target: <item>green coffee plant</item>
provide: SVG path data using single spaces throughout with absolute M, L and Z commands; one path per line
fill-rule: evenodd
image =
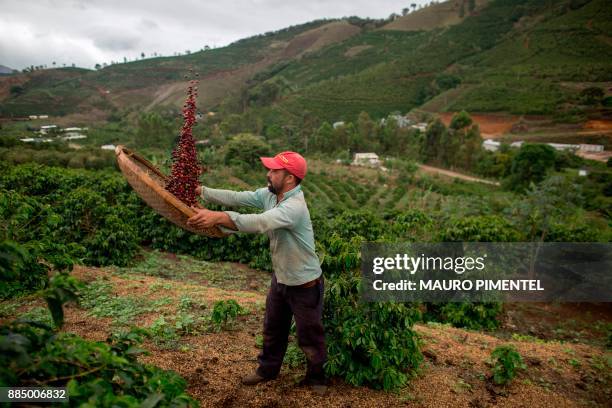
M 522 359 L 522 358 L 514 346 L 508 345 L 503 345 L 495 348 L 491 354 L 491 358 L 493 365 L 493 381 L 499 385 L 504 385 L 510 383 L 515 376 L 518 370 L 527 368 Z
M 223 328 L 234 323 L 237 317 L 248 312 L 234 300 L 230 299 L 231 300 L 225 300 L 215 302 L 210 317 L 213 328 L 217 331 L 219 331 Z

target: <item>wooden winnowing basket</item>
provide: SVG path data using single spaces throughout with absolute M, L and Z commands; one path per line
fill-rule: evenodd
M 166 176 L 151 163 L 142 157 L 123 146 L 119 145 L 115 150 L 116 157 L 118 165 L 127 181 L 141 198 L 152 208 L 159 214 L 172 222 L 178 226 L 194 233 L 211 237 L 222 237 L 227 236 L 217 227 L 201 229 L 188 226 L 186 222 L 188 218 L 194 216 L 196 212 L 171 193 L 165 189 L 168 179 Z

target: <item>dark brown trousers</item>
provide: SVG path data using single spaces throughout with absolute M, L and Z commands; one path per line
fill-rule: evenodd
M 258 357 L 259 365 L 257 373 L 266 378 L 275 378 L 279 373 L 288 344 L 288 336 L 290 331 L 292 316 L 295 318 L 298 344 L 305 355 L 307 360 L 307 368 L 306 379 L 317 382 L 325 379 L 323 367 L 327 357 L 322 319 L 324 284 L 323 277 L 313 286 L 306 288 L 285 285 L 278 283 L 273 273 L 271 285 L 266 301 L 263 340 L 263 349 Z

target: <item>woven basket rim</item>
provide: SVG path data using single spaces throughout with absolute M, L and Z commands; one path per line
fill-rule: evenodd
M 150 176 L 137 167 L 133 166 L 133 170 L 138 173 L 140 178 L 159 195 L 169 202 L 186 216 L 189 217 L 195 216 L 196 212 L 171 193 L 152 180 Z M 157 175 L 165 181 L 169 178 L 146 159 L 123 145 L 118 145 L 115 150 L 116 155 L 119 156 L 123 154 L 139 162 Z
M 154 165 L 145 158 L 123 145 L 118 145 L 115 149 L 116 157 L 118 164 L 126 166 L 135 174 L 140 182 L 143 183 L 168 205 L 173 207 L 186 217 L 190 218 L 198 213 L 195 210 L 187 205 L 173 194 L 167 190 L 157 181 L 147 173 L 148 170 L 164 182 L 168 182 L 168 177 L 163 173 Z M 227 233 L 222 232 L 218 227 L 213 227 L 201 230 L 197 229 L 191 231 L 213 237 L 220 237 L 227 236 Z M 179 225 L 186 229 L 191 230 L 191 228 L 185 226 L 183 220 Z M 194 206 L 197 208 L 203 208 L 198 202 Z M 172 222 L 176 223 L 178 222 L 169 217 Z M 147 168 L 144 171 L 140 166 Z

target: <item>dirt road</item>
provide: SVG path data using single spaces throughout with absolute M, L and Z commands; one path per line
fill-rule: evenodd
M 449 177 L 458 178 L 463 180 L 477 182 L 499 186 L 501 183 L 497 182 L 484 179 L 474 177 L 459 173 L 454 171 L 443 169 L 422 164 L 419 164 L 419 168 L 423 171 L 427 173 L 434 174 L 441 174 Z

